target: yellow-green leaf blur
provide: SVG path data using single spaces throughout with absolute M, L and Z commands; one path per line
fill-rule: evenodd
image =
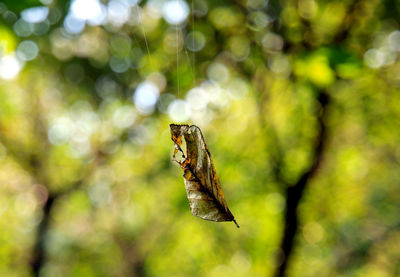
M 340 1 L 304 0 L 146 0 L 4 0 L 0 5 L 0 276 L 129 276 L 162 277 L 355 276 L 400 276 L 400 253 L 398 246 L 400 235 L 400 8 L 399 1 L 355 0 Z M 195 125 L 202 130 L 231 210 L 240 225 L 239 230 L 230 222 L 216 223 L 195 218 L 190 213 L 180 167 L 170 159 L 174 152 L 170 136 L 169 123 Z

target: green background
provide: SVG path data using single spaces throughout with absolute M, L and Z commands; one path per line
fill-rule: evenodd
M 120 24 L 116 18 L 97 25 L 87 23 L 84 29 L 74 35 L 65 30 L 65 22 L 71 6 L 69 1 L 33 1 L 2 1 L 0 8 L 0 276 L 284 276 L 400 276 L 400 58 L 400 2 L 370 0 L 340 1 L 308 0 L 290 1 L 240 0 L 232 1 L 192 0 L 187 2 L 188 16 L 179 26 L 165 22 L 161 9 L 166 1 L 121 1 L 127 8 L 129 17 Z M 202 129 L 230 209 L 241 227 L 237 229 L 233 223 L 216 223 L 202 220 L 190 214 L 181 170 L 171 159 L 173 147 L 168 128 L 171 122 L 194 124 Z M 155 84 L 160 95 L 145 111 L 133 100 L 142 82 Z M 41 22 L 31 23 L 21 20 L 21 12 L 33 7 L 48 5 L 50 14 Z M 38 51 L 32 60 L 23 60 L 35 47 L 23 52 L 22 43 L 27 40 L 36 44 Z M 8 56 L 19 62 L 20 72 L 7 78 L 13 69 L 4 62 Z M 295 234 L 292 249 L 282 248 L 282 240 L 291 232 Z M 107 10 L 115 1 L 101 3 Z M 298 221 L 289 217 L 287 210 L 297 215 Z

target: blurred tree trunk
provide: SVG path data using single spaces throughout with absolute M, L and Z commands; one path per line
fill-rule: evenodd
M 49 196 L 42 209 L 43 217 L 41 221 L 38 226 L 37 233 L 35 237 L 35 242 L 33 248 L 32 254 L 32 258 L 30 263 L 32 271 L 34 276 L 39 276 L 42 268 L 45 263 L 46 259 L 45 244 L 47 233 L 49 229 L 50 221 L 50 216 L 53 205 L 55 200 L 56 200 L 57 196 L 53 195 L 49 195 Z
M 278 257 L 278 265 L 275 276 L 281 277 L 286 276 L 288 262 L 292 252 L 296 233 L 297 233 L 299 220 L 298 219 L 298 207 L 301 199 L 308 184 L 319 169 L 323 156 L 327 138 L 325 122 L 327 113 L 326 111 L 329 100 L 328 94 L 321 89 L 318 93 L 318 101 L 320 105 L 320 109 L 317 111 L 317 115 L 319 124 L 319 131 L 316 139 L 316 143 L 311 166 L 299 179 L 294 185 L 288 185 L 286 191 L 286 207 L 284 221 L 284 232 L 280 247 L 282 256 Z

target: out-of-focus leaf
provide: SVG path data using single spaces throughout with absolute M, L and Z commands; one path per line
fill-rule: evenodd
M 174 159 L 178 151 L 181 151 L 185 160 L 182 162 L 177 161 L 184 170 L 184 178 L 185 186 L 192 214 L 206 220 L 221 222 L 222 221 L 233 221 L 239 229 L 239 227 L 234 217 L 230 211 L 226 202 L 223 191 L 219 183 L 218 177 L 211 158 L 211 155 L 207 147 L 200 129 L 196 126 L 170 124 L 171 137 L 175 144 Z M 183 138 L 186 143 L 186 156 L 181 147 L 183 143 Z
M 17 42 L 14 34 L 7 28 L 3 26 L 1 26 L 0 29 L 0 52 L 4 54 L 8 54 L 12 53 L 15 49 L 17 45 Z

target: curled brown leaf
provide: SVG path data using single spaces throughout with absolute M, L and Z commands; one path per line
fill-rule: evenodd
M 173 160 L 179 163 L 184 172 L 184 179 L 187 196 L 192 214 L 206 220 L 221 222 L 222 221 L 233 221 L 239 229 L 239 226 L 234 217 L 229 209 L 225 199 L 224 193 L 219 183 L 219 180 L 208 149 L 205 142 L 200 128 L 194 125 L 190 126 L 186 125 L 170 124 L 171 138 L 175 144 L 175 148 L 173 156 Z M 182 153 L 183 161 L 179 161 L 175 160 L 176 155 L 179 151 Z M 186 142 L 186 153 L 182 150 L 183 140 Z

